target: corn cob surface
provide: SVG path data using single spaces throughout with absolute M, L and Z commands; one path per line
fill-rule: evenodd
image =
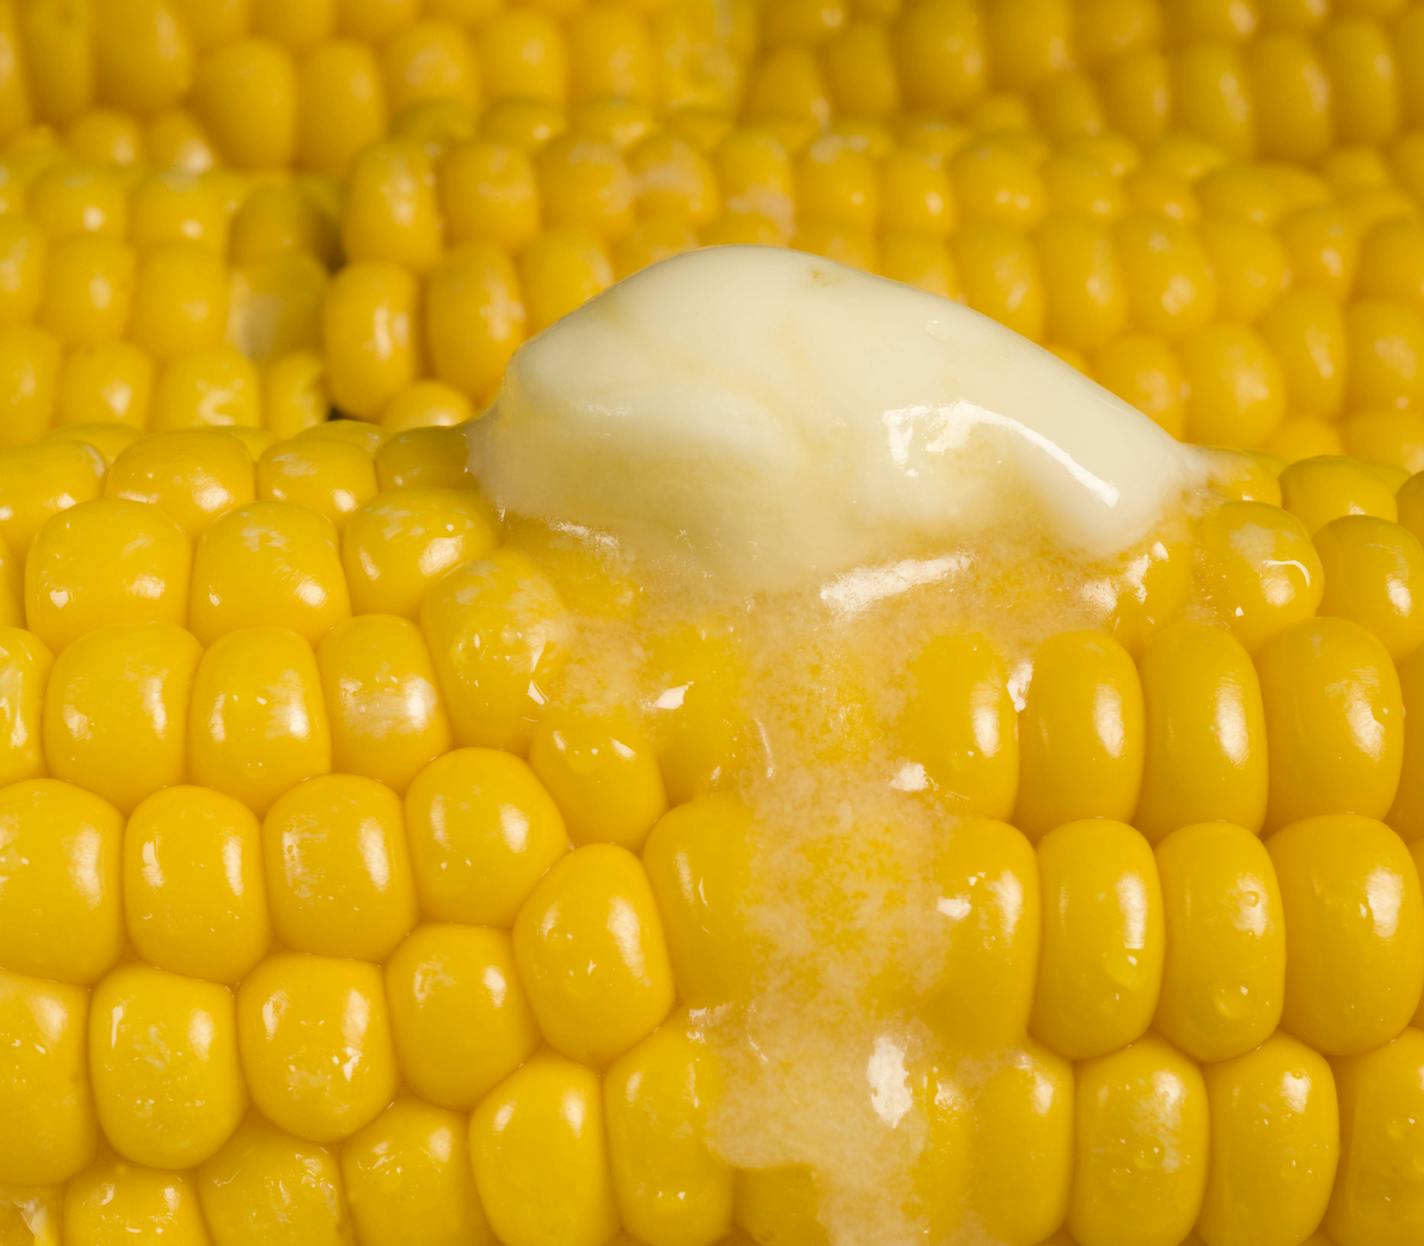
M 503 1243 L 507 1246 L 1415 1246 L 1423 1240 L 1424 716 L 1424 318 L 1424 7 L 1401 0 L 128 0 L 0 0 L 0 719 L 0 1053 L 0 1243 Z M 1020 534 L 952 576 L 849 611 L 861 581 L 745 602 L 603 545 L 496 511 L 465 468 L 464 424 L 491 403 L 517 346 L 622 278 L 690 249 L 725 242 L 807 250 L 968 304 L 1042 344 L 1183 439 L 1225 447 L 1185 515 L 1123 558 L 1085 564 Z
M 269 446 L 236 430 L 64 431 L 0 455 L 7 576 L 0 808 L 0 1047 L 18 1053 L 0 1080 L 0 1174 L 17 1240 L 109 1242 L 144 1225 L 177 1241 L 566 1244 L 939 1242 L 1128 1244 L 1304 1242 L 1320 1229 L 1338 1246 L 1415 1242 L 1424 1225 L 1417 1173 L 1424 923 L 1417 862 L 1423 827 L 1420 478 L 1331 457 L 1288 466 L 1216 451 L 1209 486 L 1188 511 L 1121 558 L 1090 564 L 1029 542 L 888 598 L 774 592 L 753 610 L 528 519 L 500 521 L 468 476 L 465 431 L 336 421 Z

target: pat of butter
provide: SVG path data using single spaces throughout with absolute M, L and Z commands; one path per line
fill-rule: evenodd
M 1062 549 L 1107 558 L 1143 540 L 1202 474 L 1199 457 L 1132 408 L 1036 345 L 958 304 L 806 254 L 772 248 L 728 247 L 693 252 L 662 262 L 624 281 L 527 343 L 514 357 L 492 412 L 470 427 L 472 470 L 495 504 L 513 513 L 604 532 L 653 555 L 680 549 L 708 572 L 750 590 L 794 587 L 858 566 L 935 549 L 980 545 L 1029 514 Z

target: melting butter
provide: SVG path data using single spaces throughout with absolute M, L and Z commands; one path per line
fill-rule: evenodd
M 1038 346 L 961 305 L 806 254 L 774 248 L 724 247 L 684 254 L 652 267 L 614 287 L 525 345 L 514 357 L 492 412 L 470 427 L 472 470 L 493 502 L 514 513 L 612 535 L 640 552 L 689 554 L 710 577 L 747 591 L 790 588 L 880 561 L 982 542 L 1013 527 L 1047 533 L 1064 551 L 1100 559 L 1139 543 L 1205 474 L 1200 454 L 1176 442 L 1150 420 Z

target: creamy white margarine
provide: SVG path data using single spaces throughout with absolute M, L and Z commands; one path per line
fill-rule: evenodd
M 602 531 L 634 545 L 674 541 L 712 572 L 751 588 L 786 588 L 853 567 L 931 548 L 968 543 L 1029 514 L 1063 549 L 1108 557 L 1140 542 L 1202 474 L 1200 459 L 1137 411 L 1033 343 L 961 305 L 807 254 L 775 248 L 726 247 L 681 254 L 625 280 L 525 345 L 514 357 L 492 412 L 470 428 L 473 472 L 496 505 L 515 513 Z

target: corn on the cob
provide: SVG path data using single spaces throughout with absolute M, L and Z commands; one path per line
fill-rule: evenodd
M 16 1053 L 0 1082 L 0 1177 L 13 1223 L 49 1242 L 104 1243 L 141 1230 L 183 1241 L 608 1243 L 622 1227 L 647 1244 L 824 1241 L 805 1171 L 729 1168 L 704 1141 L 720 1073 L 686 1012 L 736 997 L 764 954 L 746 912 L 749 829 L 738 803 L 705 787 L 742 757 L 737 636 L 676 630 L 649 650 L 670 708 L 605 712 L 529 699 L 581 650 L 569 621 L 627 618 L 624 591 L 556 544 L 499 530 L 465 475 L 458 431 L 335 423 L 269 446 L 255 461 L 236 433 L 201 429 L 110 440 L 77 430 L 0 454 L 0 532 L 8 552 L 0 803 L 0 1047 Z M 884 723 L 843 672 L 828 672 L 865 730 L 897 732 L 957 816 L 937 883 L 965 926 L 923 1006 L 988 1059 L 941 1144 L 976 1166 L 925 1194 L 932 1215 L 963 1203 L 993 1242 L 1117 1243 L 1300 1244 L 1322 1223 L 1337 1246 L 1413 1242 L 1424 1229 L 1415 1162 L 1424 1035 L 1412 1028 L 1424 983 L 1424 907 L 1410 845 L 1422 842 L 1421 485 L 1342 459 L 1306 460 L 1280 473 L 1239 457 L 1201 528 L 1195 574 L 1177 549 L 1105 631 L 1065 631 L 1042 642 L 1019 709 L 1000 642 L 946 631 L 912 664 L 906 702 Z M 1216 622 L 1172 621 L 1193 591 Z M 814 859 L 836 876 L 848 864 L 823 842 Z M 972 888 L 988 870 L 999 900 Z

